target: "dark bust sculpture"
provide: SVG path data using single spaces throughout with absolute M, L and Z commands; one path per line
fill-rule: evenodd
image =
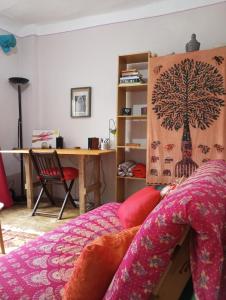
M 196 39 L 196 34 L 193 33 L 191 36 L 191 40 L 186 44 L 186 52 L 190 52 L 199 50 L 200 46 L 200 41 L 199 43 Z

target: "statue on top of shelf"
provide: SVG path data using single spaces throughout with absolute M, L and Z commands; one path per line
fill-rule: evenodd
M 200 41 L 199 43 L 196 39 L 196 34 L 193 33 L 191 36 L 191 40 L 187 43 L 185 49 L 186 47 L 186 52 L 189 52 L 196 51 L 200 49 Z

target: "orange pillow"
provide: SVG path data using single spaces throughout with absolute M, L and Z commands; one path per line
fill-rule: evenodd
M 141 225 L 148 215 L 154 208 L 159 202 L 161 198 L 160 196 L 160 192 L 152 187 L 148 186 L 133 194 L 124 201 L 120 206 L 118 210 L 118 216 L 124 228 L 128 228 L 136 226 Z
M 139 226 L 118 232 L 117 234 L 109 234 L 98 238 L 86 246 L 75 263 L 74 269 L 71 277 L 69 281 L 66 285 L 63 300 L 99 300 L 103 298 L 107 289 L 125 254 L 140 226 Z

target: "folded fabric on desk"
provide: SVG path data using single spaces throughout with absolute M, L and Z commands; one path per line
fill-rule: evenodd
M 118 175 L 123 177 L 127 176 L 132 177 L 133 175 L 132 170 L 136 164 L 135 163 L 134 161 L 130 160 L 128 161 L 126 161 L 118 165 Z
M 137 163 L 132 169 L 132 173 L 134 177 L 143 178 L 147 177 L 146 176 L 146 165 L 141 163 Z

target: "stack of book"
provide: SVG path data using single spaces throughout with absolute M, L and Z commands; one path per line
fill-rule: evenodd
M 143 77 L 142 79 L 142 74 L 140 74 L 140 72 L 136 69 L 130 69 L 128 70 L 123 70 L 121 71 L 121 75 L 119 83 L 121 84 L 132 83 L 140 83 L 144 82 Z

